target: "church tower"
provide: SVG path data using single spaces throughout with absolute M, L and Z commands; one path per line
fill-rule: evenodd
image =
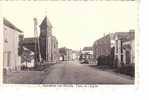
M 51 50 L 52 52 L 51 48 L 52 50 L 51 46 L 52 42 L 51 44 L 52 40 L 52 26 L 50 22 L 47 17 L 46 15 L 45 17 L 40 25 L 40 34 L 39 41 L 40 43 L 41 57 L 44 61 L 50 61 L 51 55 L 52 53 Z

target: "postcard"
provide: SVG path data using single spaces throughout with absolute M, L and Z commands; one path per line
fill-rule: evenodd
M 137 83 L 138 71 L 138 36 L 139 32 L 138 23 L 138 10 L 139 0 L 46 0 L 42 1 L 38 0 L 24 0 L 20 1 L 16 0 L 11 1 L 7 1 L 3 0 L 5 1 L 0 1 L 1 31 L 1 62 L 1 84 L 6 85 L 12 84 L 17 85 L 32 85 L 52 87 L 59 86 L 59 87 L 66 86 L 71 87 L 75 85 L 79 87 L 82 85 L 92 85 L 94 88 L 98 85 L 134 85 Z

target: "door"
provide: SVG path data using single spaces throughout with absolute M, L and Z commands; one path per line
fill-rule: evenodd
M 130 64 L 130 60 L 131 54 L 130 56 L 130 51 L 126 51 L 126 64 Z

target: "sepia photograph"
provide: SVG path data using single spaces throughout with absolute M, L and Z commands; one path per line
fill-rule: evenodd
M 106 0 L 92 1 L 69 1 L 64 1 L 20 1 L 8 2 L 10 1 L 0 3 L 0 11 L 2 19 L 2 29 L 3 37 L 2 41 L 3 45 L 2 58 L 3 58 L 2 77 L 3 79 L 2 84 L 48 84 L 101 84 L 108 85 L 106 84 L 127 85 L 134 85 L 135 83 L 137 73 L 135 72 L 138 68 L 137 59 L 137 49 L 138 40 L 137 42 L 138 30 L 138 0 L 110 1 Z

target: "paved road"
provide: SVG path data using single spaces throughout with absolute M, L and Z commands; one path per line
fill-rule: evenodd
M 126 77 L 120 76 L 122 75 L 115 74 L 111 72 L 104 71 L 94 68 L 90 67 L 87 65 L 83 64 L 79 64 L 78 62 L 67 61 L 56 65 L 52 66 L 48 69 L 49 73 L 48 74 L 42 82 L 44 84 L 51 84 L 49 83 L 58 84 L 89 84 L 132 84 L 134 81 Z

